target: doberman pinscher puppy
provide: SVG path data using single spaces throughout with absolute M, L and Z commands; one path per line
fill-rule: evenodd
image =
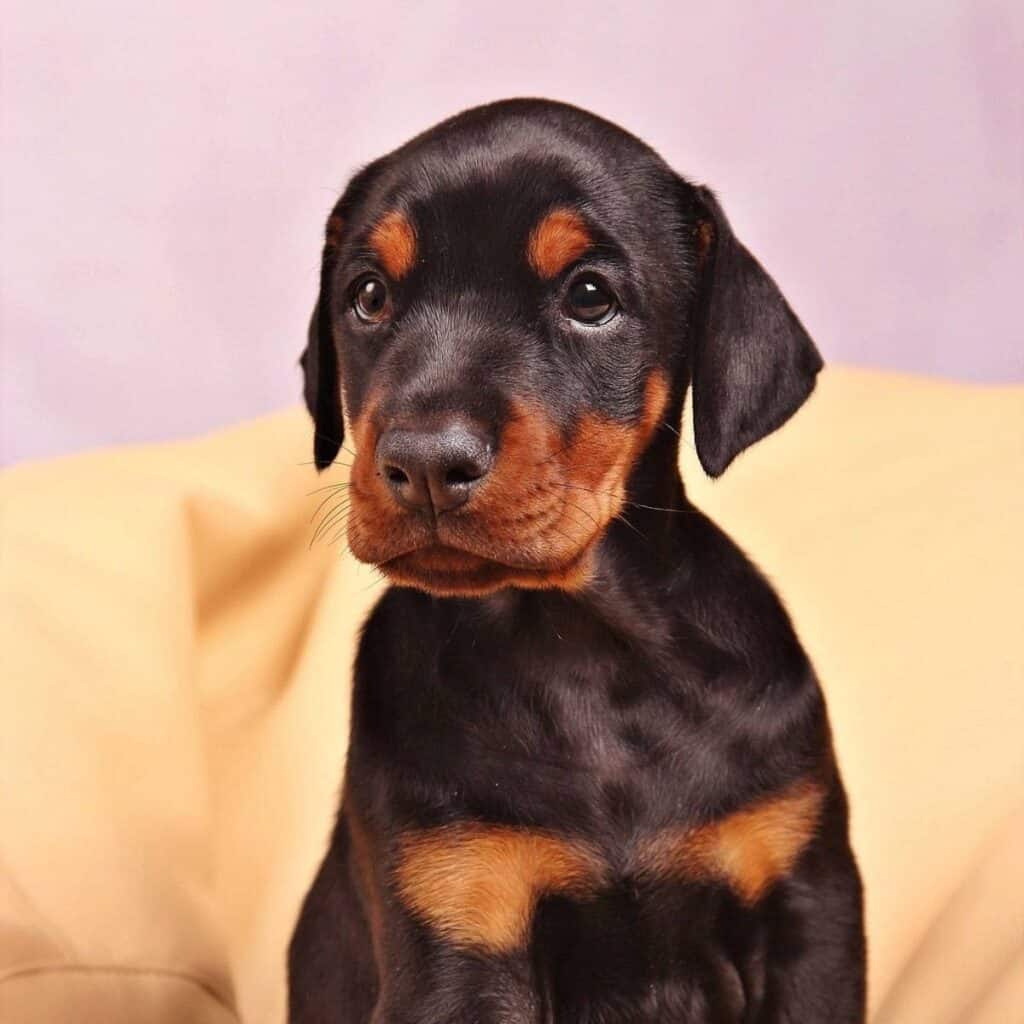
M 682 179 L 639 139 L 570 105 L 517 99 L 465 111 L 358 172 L 328 218 L 319 293 L 303 364 L 319 469 L 339 455 L 345 417 L 355 449 L 348 485 L 348 542 L 356 558 L 375 565 L 392 581 L 364 626 L 354 672 L 352 728 L 340 815 L 290 946 L 290 1012 L 293 1023 L 424 1024 L 862 1021 L 866 996 L 861 891 L 822 692 L 778 596 L 737 547 L 687 500 L 677 465 L 682 404 L 690 388 L 697 453 L 704 470 L 717 478 L 741 451 L 784 423 L 810 395 L 822 361 L 772 279 L 736 237 L 712 192 Z

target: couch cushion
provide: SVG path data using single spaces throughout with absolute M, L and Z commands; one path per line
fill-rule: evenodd
M 347 686 L 357 624 L 383 588 L 378 576 L 346 555 L 335 525 L 311 545 L 314 513 L 331 513 L 341 492 L 317 490 L 346 478 L 343 464 L 318 477 L 309 464 L 311 427 L 298 408 L 194 442 L 116 450 L 18 468 L 4 474 L 2 535 L 4 679 L 0 703 L 0 1018 L 23 1021 L 283 1021 L 284 951 L 300 900 L 322 852 L 337 798 L 347 727 Z M 853 809 L 854 839 L 868 888 L 871 998 L 877 1021 L 1006 1021 L 1020 990 L 1022 956 L 1021 871 L 1010 850 L 1024 776 L 1024 663 L 1018 638 L 1024 561 L 1017 534 L 1024 517 L 1024 389 L 989 389 L 847 370 L 829 370 L 809 404 L 786 428 L 740 458 L 720 482 L 702 478 L 689 439 L 683 462 L 692 496 L 738 538 L 780 588 L 825 685 Z

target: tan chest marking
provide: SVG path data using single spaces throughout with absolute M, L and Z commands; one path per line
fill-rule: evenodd
M 603 869 L 601 861 L 590 848 L 544 832 L 477 824 L 464 824 L 411 833 L 402 837 L 396 879 L 401 899 L 411 910 L 457 946 L 475 947 L 493 953 L 508 952 L 525 945 L 535 906 L 542 896 L 557 893 L 583 896 L 599 887 Z
M 636 861 L 641 873 L 664 878 L 725 883 L 748 905 L 756 903 L 772 884 L 788 874 L 818 829 L 825 793 L 819 784 L 805 780 L 780 793 L 735 812 L 718 821 L 695 828 L 664 831 L 641 845 Z
M 614 875 L 610 864 L 590 845 L 539 831 L 470 823 L 406 833 L 400 840 L 395 879 L 399 896 L 408 909 L 456 946 L 503 954 L 525 946 L 537 903 L 544 896 L 558 894 L 586 900 L 609 888 Z M 825 793 L 817 783 L 803 782 L 713 823 L 689 829 L 673 829 L 635 840 L 627 860 L 627 874 L 661 880 L 728 885 L 747 905 L 755 904 L 773 883 L 788 874 L 817 830 Z

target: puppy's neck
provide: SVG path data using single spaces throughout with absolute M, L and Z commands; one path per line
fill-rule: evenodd
M 663 451 L 651 451 L 638 465 L 630 478 L 626 503 L 597 546 L 590 578 L 577 596 L 579 603 L 603 621 L 612 631 L 653 654 L 669 640 L 672 603 L 670 593 L 679 580 L 685 557 L 685 531 L 688 519 L 699 514 L 688 501 L 677 466 L 675 444 L 668 443 Z

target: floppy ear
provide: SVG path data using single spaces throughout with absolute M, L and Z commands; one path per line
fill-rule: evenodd
M 331 284 L 336 256 L 336 250 L 329 226 L 321 263 L 319 295 L 312 313 L 308 333 L 307 346 L 300 359 L 304 375 L 304 399 L 314 422 L 314 461 L 318 471 L 322 471 L 333 462 L 344 442 L 344 428 L 338 359 L 332 329 L 331 302 Z
M 358 205 L 366 199 L 375 181 L 389 164 L 389 157 L 383 157 L 362 168 L 353 176 L 332 210 L 325 231 L 325 243 L 322 251 L 318 298 L 310 320 L 307 346 L 300 359 L 304 375 L 304 399 L 315 424 L 314 463 L 321 472 L 333 462 L 344 443 L 344 426 L 338 354 L 332 331 L 332 285 L 342 239 L 342 233 L 355 217 Z
M 715 196 L 706 188 L 697 188 L 696 230 L 700 253 L 700 279 L 692 328 L 691 385 L 696 446 L 700 462 L 709 476 L 719 477 L 739 453 L 783 424 L 810 395 L 823 362 L 817 349 L 773 280 L 734 234 Z

